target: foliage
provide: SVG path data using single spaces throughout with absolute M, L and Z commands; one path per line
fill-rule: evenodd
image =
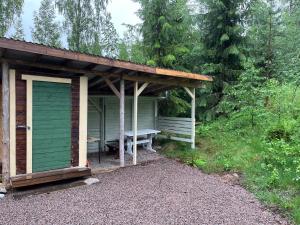
M 252 66 L 247 68 L 249 75 L 245 74 L 245 78 L 240 77 L 240 83 L 233 87 L 231 91 L 227 92 L 229 96 L 220 103 L 226 106 L 228 110 L 226 116 L 220 117 L 213 122 L 198 127 L 197 149 L 192 151 L 187 147 L 173 145 L 172 147 L 166 150 L 166 155 L 181 159 L 186 163 L 200 168 L 207 172 L 237 172 L 243 174 L 242 184 L 265 202 L 286 212 L 293 217 L 296 223 L 300 223 L 300 216 L 299 212 L 300 204 L 299 198 L 300 182 L 300 109 L 300 93 L 297 87 L 296 83 L 284 83 L 282 84 L 274 79 L 265 81 L 264 85 L 256 86 L 257 79 L 253 79 L 254 75 L 260 73 Z M 251 114 L 254 111 L 255 118 L 254 123 Z M 253 104 L 253 98 L 257 99 L 258 103 Z M 233 106 L 227 105 L 233 101 Z M 245 87 L 245 90 L 242 89 L 242 83 Z M 255 93 L 255 97 L 249 96 Z
M 55 21 L 56 17 L 55 12 L 55 8 L 52 0 L 43 0 L 41 3 L 39 10 L 34 12 L 34 27 L 32 30 L 32 37 L 33 41 L 42 44 L 54 47 L 61 47 L 61 43 L 60 36 L 62 30 L 61 29 L 59 23 Z
M 119 58 L 125 60 L 137 63 L 144 64 L 145 64 L 147 60 L 145 56 L 143 47 L 143 43 L 139 26 L 133 26 L 125 23 L 127 30 L 124 34 L 124 36 L 119 45 Z
M 255 1 L 251 8 L 251 15 L 248 21 L 250 27 L 247 34 L 248 47 L 250 55 L 255 61 L 255 65 L 261 69 L 261 73 L 268 78 L 276 77 L 275 62 L 277 55 L 276 49 L 278 42 L 277 44 L 276 38 L 280 36 L 281 8 L 279 8 L 274 0 L 262 1 Z
M 14 25 L 14 32 L 12 36 L 11 37 L 16 40 L 24 40 L 25 38 L 23 27 L 23 26 L 22 22 L 21 17 L 19 17 L 15 20 Z
M 189 37 L 189 24 L 190 18 L 186 0 L 179 0 L 175 1 L 167 0 L 155 0 L 151 1 L 145 0 L 137 0 L 141 5 L 141 9 L 138 13 L 143 22 L 141 29 L 143 36 L 143 46 L 148 60 L 147 63 L 152 66 L 158 66 L 172 68 L 176 68 L 180 67 L 184 56 L 189 52 L 186 43 Z
M 103 55 L 113 56 L 116 54 L 117 46 L 117 35 L 112 23 L 111 22 L 111 17 L 106 8 L 109 0 L 75 0 L 77 1 L 69 0 L 57 0 L 56 4 L 58 7 L 59 11 L 64 17 L 64 26 L 67 32 L 69 48 L 73 50 L 94 54 L 98 55 L 105 54 Z
M 15 16 L 19 16 L 21 13 L 24 0 L 1 0 L 0 3 L 0 37 L 3 37 L 12 24 L 15 18 Z
M 242 64 L 244 57 L 242 50 L 242 46 L 243 36 L 242 38 L 243 28 L 241 25 L 243 21 L 242 9 L 245 2 L 244 0 L 217 0 L 215 1 L 204 0 L 200 1 L 205 5 L 206 9 L 201 16 L 199 16 L 198 22 L 201 29 L 205 53 L 203 56 L 204 57 L 205 65 L 204 72 L 208 74 L 213 74 L 215 77 L 214 88 L 214 92 L 218 92 L 222 93 L 224 85 L 224 82 L 230 83 L 237 80 L 242 70 Z

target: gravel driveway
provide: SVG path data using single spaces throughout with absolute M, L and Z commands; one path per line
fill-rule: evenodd
M 249 193 L 239 186 L 232 186 L 223 182 L 218 177 L 207 175 L 198 170 L 167 159 L 164 159 L 142 166 L 124 168 L 114 172 L 97 175 L 101 182 L 90 186 L 82 186 L 50 193 L 31 196 L 14 201 L 10 195 L 5 199 L 0 201 L 0 224 L 73 224 L 175 224 L 185 224 L 189 225 L 196 224 L 236 224 L 241 225 L 252 224 L 289 224 L 285 220 L 267 210 Z

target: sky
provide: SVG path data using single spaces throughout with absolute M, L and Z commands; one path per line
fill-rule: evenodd
M 111 14 L 112 18 L 112 21 L 119 35 L 122 36 L 125 30 L 126 30 L 125 26 L 121 25 L 124 23 L 133 25 L 136 24 L 140 22 L 140 19 L 136 16 L 135 12 L 139 9 L 139 4 L 130 0 L 110 0 L 110 2 L 108 6 L 108 10 Z M 37 10 L 38 10 L 41 0 L 25 0 L 24 2 L 22 19 L 25 36 L 27 41 L 31 41 L 31 29 L 33 26 L 33 12 Z

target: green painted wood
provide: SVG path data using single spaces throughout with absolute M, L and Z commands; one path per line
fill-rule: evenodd
M 71 85 L 69 84 L 33 81 L 32 114 L 32 166 L 33 172 L 39 172 L 70 167 L 71 163 L 71 111 L 72 107 L 71 102 Z

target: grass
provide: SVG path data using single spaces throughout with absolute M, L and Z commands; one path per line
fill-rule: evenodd
M 258 198 L 272 209 L 279 211 L 283 214 L 291 218 L 296 224 L 300 224 L 300 187 L 299 182 L 293 180 L 293 173 L 291 171 L 285 171 L 284 167 L 276 167 L 271 163 L 266 163 L 266 150 L 268 146 L 262 139 L 262 133 L 258 130 L 249 130 L 244 134 L 233 132 L 228 132 L 228 130 L 223 128 L 223 121 L 219 121 L 208 128 L 204 126 L 198 128 L 197 143 L 197 148 L 193 151 L 187 144 L 172 142 L 167 142 L 163 143 L 163 153 L 168 157 L 178 159 L 187 164 L 192 166 L 197 167 L 207 173 L 214 173 L 235 172 L 243 174 L 242 185 L 247 189 L 255 194 Z

